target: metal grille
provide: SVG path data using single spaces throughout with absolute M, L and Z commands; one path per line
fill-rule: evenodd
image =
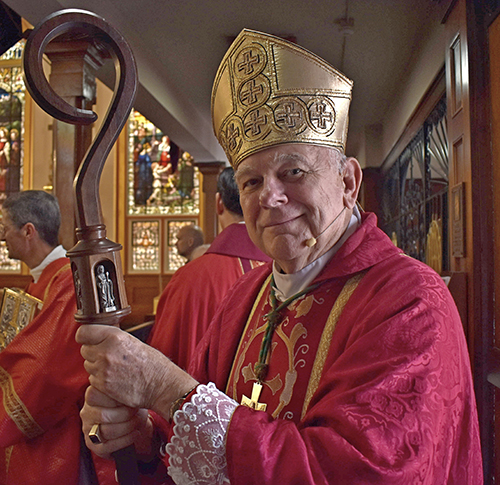
M 446 117 L 446 99 L 443 97 L 410 143 L 406 146 L 390 169 L 384 174 L 383 181 L 381 227 L 390 236 L 393 241 L 409 255 L 430 265 L 439 272 L 449 270 L 448 244 L 448 147 Z M 440 253 L 437 257 L 436 250 Z

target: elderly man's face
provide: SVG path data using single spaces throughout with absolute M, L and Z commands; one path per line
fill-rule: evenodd
M 250 237 L 258 247 L 275 260 L 286 273 L 297 272 L 332 247 L 342 234 L 349 220 L 353 203 L 341 214 L 345 205 L 343 175 L 340 174 L 337 162 L 338 152 L 330 148 L 301 144 L 286 144 L 262 151 L 245 158 L 237 169 L 236 179 L 240 192 L 240 200 Z M 310 248 L 305 244 L 309 238 L 317 236 L 325 231 L 314 246 Z M 332 221 L 340 214 L 342 215 L 332 225 Z

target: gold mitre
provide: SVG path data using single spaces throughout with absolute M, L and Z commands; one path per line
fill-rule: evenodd
M 244 158 L 258 151 L 283 143 L 309 143 L 334 147 L 344 152 L 348 126 L 348 113 L 353 83 L 321 58 L 300 46 L 268 34 L 244 29 L 229 48 L 218 69 L 212 90 L 211 105 L 214 131 L 232 166 L 236 168 Z

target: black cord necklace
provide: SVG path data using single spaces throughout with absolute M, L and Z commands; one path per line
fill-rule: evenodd
M 254 365 L 254 370 L 257 378 L 260 383 L 264 382 L 267 376 L 271 351 L 271 346 L 274 333 L 277 327 L 279 326 L 283 319 L 282 310 L 287 307 L 290 303 L 308 292 L 313 290 L 321 284 L 319 283 L 309 286 L 290 297 L 278 306 L 277 305 L 278 302 L 276 297 L 274 276 L 273 274 L 270 284 L 271 311 L 262 317 L 268 321 L 268 323 L 263 337 L 258 362 Z

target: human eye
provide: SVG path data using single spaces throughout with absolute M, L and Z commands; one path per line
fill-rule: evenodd
M 259 180 L 256 178 L 249 178 L 242 183 L 242 188 L 245 190 L 251 190 L 255 188 L 259 185 Z
M 240 191 L 246 191 L 254 189 L 259 185 L 260 181 L 259 177 L 249 174 L 248 175 L 239 177 L 237 179 L 237 184 Z
M 281 175 L 282 180 L 287 181 L 296 181 L 301 180 L 303 176 L 307 174 L 307 171 L 302 168 L 298 167 L 293 167 L 283 170 L 283 171 Z

